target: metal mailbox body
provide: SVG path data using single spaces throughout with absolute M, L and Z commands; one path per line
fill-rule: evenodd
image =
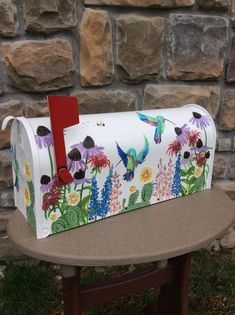
M 211 184 L 216 136 L 215 126 L 213 120 L 205 109 L 195 104 L 190 104 L 180 108 L 142 111 L 84 115 L 80 115 L 80 124 L 64 129 L 64 135 L 68 168 L 74 179 L 73 183 L 62 185 L 57 178 L 53 142 L 49 118 L 37 118 L 27 119 L 21 116 L 15 119 L 12 126 L 11 139 L 11 155 L 13 167 L 13 172 L 15 203 L 26 218 L 35 231 L 37 238 L 44 238 L 51 234 L 63 231 L 121 213 L 140 208 L 145 212 L 145 206 L 210 188 Z

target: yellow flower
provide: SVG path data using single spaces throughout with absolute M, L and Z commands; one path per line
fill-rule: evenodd
M 53 222 L 54 222 L 58 219 L 58 215 L 54 212 L 52 212 L 50 216 L 50 220 Z
M 68 199 L 67 197 L 68 203 L 68 205 L 74 206 L 78 204 L 80 200 L 80 195 L 76 192 L 72 192 L 68 194 Z
M 152 169 L 149 167 L 145 167 L 143 168 L 142 168 L 139 175 L 139 179 L 142 183 L 146 183 L 150 181 L 151 181 L 153 173 Z
M 24 191 L 24 201 L 27 206 L 31 205 L 29 204 L 31 203 L 29 190 L 27 186 L 25 186 Z
M 196 167 L 194 172 L 194 176 L 197 178 L 198 178 L 202 175 L 203 169 L 202 167 Z
M 129 191 L 131 192 L 135 192 L 137 189 L 135 185 L 131 185 L 133 186 L 130 186 Z
M 26 178 L 28 182 L 31 181 L 31 173 L 30 166 L 28 162 L 25 162 L 24 165 L 24 170 Z

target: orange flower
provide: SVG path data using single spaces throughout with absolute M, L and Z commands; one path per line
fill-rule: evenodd
M 139 178 L 140 182 L 145 183 L 150 182 L 152 178 L 153 174 L 153 172 L 151 168 L 149 167 L 145 167 L 140 171 Z
M 202 175 L 203 169 L 202 167 L 196 167 L 194 172 L 194 176 L 197 178 L 198 178 Z
M 58 215 L 54 212 L 52 212 L 50 216 L 50 220 L 53 222 L 54 222 L 58 219 Z
M 67 197 L 68 203 L 68 205 L 74 206 L 77 205 L 80 200 L 80 197 L 78 193 L 76 192 L 72 192 L 68 194 L 68 199 Z
M 129 192 L 135 192 L 137 189 L 135 185 L 131 185 L 133 186 L 130 186 L 129 190 L 131 191 Z

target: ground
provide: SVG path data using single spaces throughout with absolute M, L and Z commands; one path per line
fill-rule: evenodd
M 0 314 L 5 315 L 62 315 L 61 280 L 61 276 L 58 266 L 49 265 L 45 263 L 25 260 L 24 262 L 10 262 L 2 264 L 2 274 L 0 282 Z M 226 250 L 215 252 L 204 250 L 195 253 L 193 260 L 190 278 L 191 281 L 189 293 L 190 305 L 190 315 L 235 315 L 235 250 Z M 155 289 L 148 289 L 94 308 L 88 312 L 83 315 L 142 315 L 145 305 L 156 298 Z M 146 264 L 106 268 L 93 268 L 87 267 L 82 269 L 82 282 L 87 283 L 99 280 L 109 279 L 113 277 L 129 273 L 138 270 L 146 268 Z

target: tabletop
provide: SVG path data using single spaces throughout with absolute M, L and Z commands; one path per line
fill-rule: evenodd
M 8 234 L 15 247 L 25 254 L 35 258 L 59 264 L 75 266 L 107 266 L 149 262 L 163 260 L 185 254 L 203 247 L 207 246 L 227 229 L 234 222 L 234 204 L 225 193 L 220 190 L 214 188 L 183 197 L 177 198 L 140 209 L 108 218 L 103 220 L 50 236 L 45 239 L 37 240 L 32 230 L 19 210 L 15 211 L 10 218 L 8 226 Z

